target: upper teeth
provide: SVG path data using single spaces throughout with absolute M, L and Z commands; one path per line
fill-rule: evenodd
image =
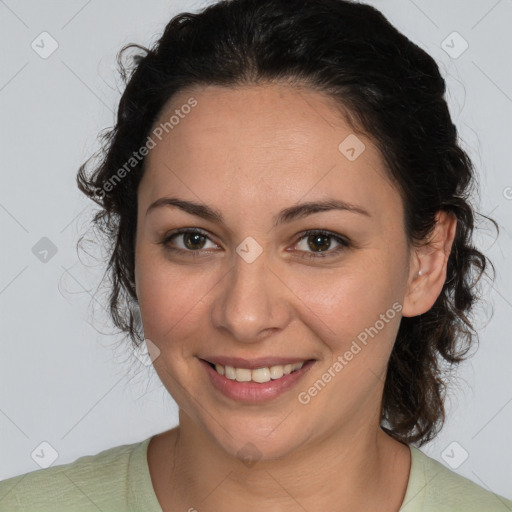
M 239 382 L 247 382 L 252 381 L 262 383 L 281 378 L 281 377 L 301 368 L 305 362 L 298 363 L 272 366 L 255 369 L 235 368 L 231 366 L 223 366 L 219 364 L 215 364 L 215 368 L 217 372 L 231 380 L 235 380 Z

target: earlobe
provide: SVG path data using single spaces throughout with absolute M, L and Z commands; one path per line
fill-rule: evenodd
M 436 216 L 436 224 L 429 240 L 419 247 L 414 248 L 413 262 L 410 266 L 410 274 L 407 288 L 403 303 L 402 315 L 406 317 L 413 317 L 427 312 L 434 304 L 441 292 L 446 280 L 447 265 L 456 233 L 457 218 L 452 212 L 439 211 Z

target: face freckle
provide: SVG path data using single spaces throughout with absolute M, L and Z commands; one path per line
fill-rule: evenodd
M 400 321 L 398 313 L 377 330 L 334 378 L 305 406 L 296 399 L 299 393 L 311 387 L 344 353 L 395 304 L 403 300 L 410 256 L 403 226 L 403 211 L 400 195 L 388 179 L 382 157 L 369 136 L 355 132 L 336 109 L 333 100 L 317 92 L 276 84 L 234 88 L 198 87 L 177 93 L 160 117 L 164 119 L 193 95 L 198 105 L 150 151 L 139 188 L 136 253 L 136 287 L 146 335 L 161 351 L 154 365 L 161 380 L 190 420 L 212 435 L 225 449 L 234 453 L 247 442 L 259 443 L 265 435 L 265 456 L 278 456 L 323 436 L 346 422 L 366 422 L 375 415 L 377 399 L 382 390 L 382 378 Z M 295 385 L 271 399 L 250 403 L 227 397 L 214 386 L 201 359 L 216 356 L 254 359 L 269 358 L 312 360 L 313 364 Z M 162 244 L 164 237 L 183 229 L 190 231 Z M 172 199 L 167 204 L 147 209 L 161 198 Z M 297 211 L 298 205 L 322 203 L 324 207 L 313 206 Z M 315 244 L 325 250 L 314 251 Z

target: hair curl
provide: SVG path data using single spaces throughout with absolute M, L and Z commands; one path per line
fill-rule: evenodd
M 468 316 L 479 296 L 477 284 L 490 262 L 472 243 L 475 212 L 470 204 L 470 195 L 476 180 L 471 160 L 459 144 L 445 98 L 445 83 L 434 60 L 391 25 L 381 13 L 373 7 L 344 0 L 222 0 L 196 13 L 180 13 L 168 23 L 162 36 L 150 49 L 137 45 L 128 45 L 119 52 L 118 61 L 126 87 L 120 101 L 115 126 L 104 134 L 98 162 L 90 174 L 87 170 L 91 159 L 81 166 L 77 176 L 78 188 L 101 207 L 92 221 L 110 243 L 110 258 L 106 269 L 110 282 L 109 308 L 113 323 L 137 345 L 141 340 L 132 306 L 137 304 L 134 275 L 138 185 L 143 175 L 144 159 L 106 194 L 107 183 L 144 143 L 165 105 L 177 92 L 194 85 L 219 85 L 230 87 L 280 81 L 302 85 L 324 93 L 335 99 L 354 127 L 359 126 L 376 142 L 386 162 L 390 177 L 396 184 L 404 203 L 406 236 L 410 243 L 424 244 L 435 225 L 437 211 L 451 211 L 457 218 L 456 234 L 447 266 L 447 279 L 433 307 L 421 316 L 402 318 L 387 370 L 381 414 L 384 430 L 401 442 L 423 444 L 436 436 L 445 421 L 446 368 L 461 362 L 478 336 Z M 123 64 L 122 59 L 128 49 L 138 50 L 130 65 Z

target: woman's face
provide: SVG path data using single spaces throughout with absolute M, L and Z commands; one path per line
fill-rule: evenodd
M 331 99 L 319 93 L 282 84 L 231 89 L 213 86 L 189 89 L 174 97 L 160 117 L 161 124 L 171 120 L 163 130 L 156 122 L 152 138 L 156 144 L 147 155 L 145 173 L 138 192 L 138 217 L 136 247 L 136 286 L 146 337 L 161 351 L 153 364 L 160 378 L 181 409 L 182 422 L 208 436 L 230 454 L 275 458 L 341 433 L 378 429 L 386 366 L 397 333 L 409 281 L 410 255 L 404 231 L 403 206 L 398 192 L 387 179 L 383 158 L 367 136 L 356 134 L 342 118 Z M 302 368 L 291 374 L 288 364 L 304 362 Z M 220 364 L 218 374 L 208 362 Z M 342 202 L 354 209 L 341 209 Z M 189 233 L 174 234 L 185 228 Z

